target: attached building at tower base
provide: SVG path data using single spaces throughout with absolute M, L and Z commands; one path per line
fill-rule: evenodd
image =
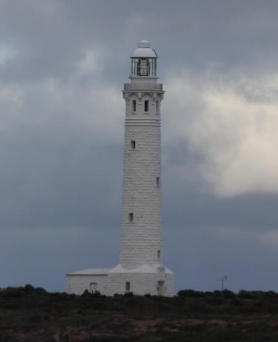
M 136 295 L 157 295 L 169 297 L 174 296 L 174 277 L 173 272 L 163 266 L 152 267 L 148 265 L 144 265 L 132 270 L 126 270 L 120 264 L 114 268 L 110 269 L 87 269 L 73 273 L 67 274 L 67 293 L 81 295 L 86 290 L 93 293 L 93 292 L 98 291 L 102 294 L 109 296 L 113 296 L 115 294 L 124 294 L 130 292 Z

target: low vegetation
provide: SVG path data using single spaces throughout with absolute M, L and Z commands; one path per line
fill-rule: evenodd
M 64 293 L 49 293 L 41 288 L 35 288 L 30 285 L 18 288 L 10 288 L 0 291 L 0 341 L 51 342 L 58 341 L 71 342 L 80 341 L 84 342 L 95 341 L 174 341 L 207 342 L 274 341 L 278 342 L 278 293 L 272 291 L 266 292 L 241 290 L 238 294 L 228 290 L 209 292 L 202 292 L 190 290 L 181 290 L 174 298 L 168 298 L 156 296 L 136 296 L 131 293 L 106 297 L 97 292 L 92 294 L 86 290 L 82 296 L 68 295 Z

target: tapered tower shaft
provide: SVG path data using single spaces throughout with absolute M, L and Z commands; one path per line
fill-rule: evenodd
M 152 265 L 162 264 L 162 225 L 161 202 L 161 138 L 160 105 L 163 98 L 163 89 L 162 84 L 157 84 L 156 72 L 157 68 L 157 56 L 155 51 L 149 47 L 149 42 L 142 41 L 131 57 L 131 66 L 130 83 L 124 86 L 123 95 L 126 102 L 124 157 L 123 190 L 122 219 L 122 228 L 120 262 L 125 269 L 133 269 L 145 264 Z

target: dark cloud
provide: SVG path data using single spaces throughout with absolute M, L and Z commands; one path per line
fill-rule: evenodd
M 18 82 L 28 80 L 33 82 L 40 79 L 53 77 L 67 81 L 85 49 L 102 49 L 103 53 L 102 57 L 105 62 L 105 70 L 110 76 L 110 81 L 115 77 L 119 80 L 123 79 L 123 72 L 126 72 L 127 53 L 131 52 L 135 42 L 145 37 L 154 42 L 161 57 L 160 63 L 164 65 L 160 71 L 163 76 L 165 68 L 178 69 L 180 65 L 202 71 L 209 66 L 230 68 L 242 66 L 259 68 L 266 63 L 275 63 L 277 52 L 277 27 L 276 16 L 278 9 L 277 2 L 266 1 L 264 7 L 257 1 L 227 3 L 219 0 L 210 2 L 200 1 L 161 1 L 159 5 L 145 1 L 134 3 L 127 1 L 114 2 L 84 1 L 80 4 L 73 1 L 49 1 L 45 3 L 30 0 L 23 3 L 17 1 L 12 5 L 7 1 L 1 1 L 0 28 L 0 36 L 4 45 L 10 45 L 18 50 L 18 54 L 1 73 L 2 77 Z
M 188 150 L 188 144 L 180 142 L 174 147 L 164 146 L 163 184 L 165 197 L 164 200 L 164 221 L 166 226 L 172 225 L 185 227 L 194 225 L 197 226 L 207 225 L 208 229 L 211 227 L 232 225 L 235 229 L 244 225 L 245 229 L 258 230 L 264 230 L 266 226 L 272 229 L 277 229 L 278 215 L 276 210 L 278 203 L 278 194 L 246 194 L 231 198 L 220 198 L 217 196 L 213 196 L 205 190 L 202 183 L 196 183 L 196 178 L 189 179 L 177 177 L 176 167 L 180 168 L 182 162 L 182 170 L 188 170 L 194 173 L 194 165 L 199 162 L 198 158 Z

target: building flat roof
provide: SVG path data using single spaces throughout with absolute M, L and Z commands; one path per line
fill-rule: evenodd
M 110 268 L 89 268 L 87 269 L 86 269 L 74 272 L 68 273 L 67 276 L 82 275 L 107 275 L 110 270 Z

